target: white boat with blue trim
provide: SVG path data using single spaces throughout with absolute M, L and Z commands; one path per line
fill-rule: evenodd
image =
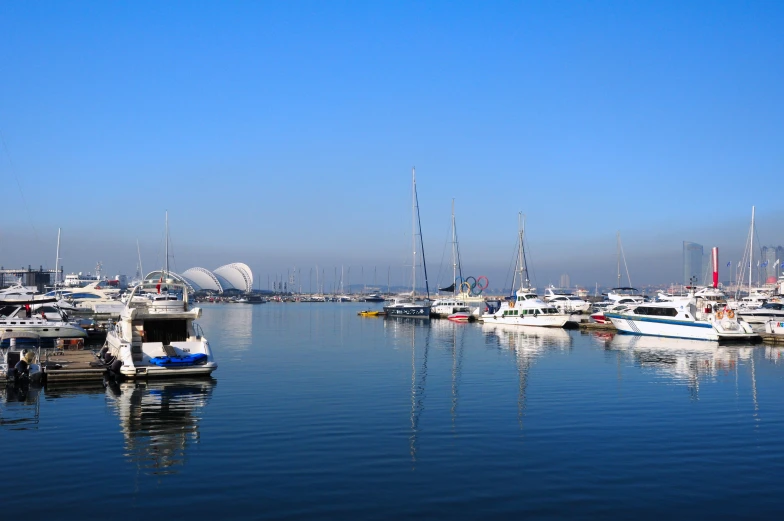
M 629 307 L 622 311 L 605 313 L 620 333 L 712 341 L 751 340 L 759 338 L 748 323 L 738 318 L 733 310 L 725 308 L 725 304 L 697 298 L 670 301 L 645 303 Z

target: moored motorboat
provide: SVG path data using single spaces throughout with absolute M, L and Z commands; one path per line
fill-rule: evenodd
M 0 329 L 6 332 L 13 333 L 22 332 L 33 333 L 44 339 L 67 338 L 85 338 L 88 334 L 83 328 L 68 322 L 68 316 L 55 306 L 47 306 L 46 313 L 43 309 L 39 312 L 33 313 L 31 306 L 27 305 L 8 305 L 0 307 Z M 57 317 L 50 317 L 54 313 Z
M 40 364 L 35 362 L 40 359 L 40 336 L 33 333 L 25 332 L 3 332 L 0 336 L 0 382 L 19 384 L 30 383 L 40 383 L 43 374 Z
M 501 302 L 499 308 L 484 313 L 479 319 L 487 323 L 494 323 L 514 325 L 521 325 L 562 328 L 570 321 L 570 316 L 557 308 L 553 305 L 542 300 L 531 287 L 527 275 L 527 269 L 524 250 L 524 229 L 522 225 L 522 215 L 520 215 L 518 257 L 517 263 L 518 269 L 515 277 L 520 276 L 520 288 L 509 298 Z
M 454 308 L 452 313 L 447 316 L 448 320 L 455 322 L 463 323 L 468 322 L 472 315 L 471 309 L 466 306 L 463 306 Z
M 715 341 L 742 340 L 751 340 L 759 337 L 744 320 L 739 320 L 734 311 L 717 302 L 716 303 L 699 298 L 671 301 L 653 302 L 632 306 L 622 311 L 605 314 L 612 322 L 619 332 L 633 334 Z
M 135 287 L 131 295 L 142 294 L 144 290 L 154 288 L 160 292 L 143 304 L 133 298 L 129 299 L 119 321 L 108 329 L 103 358 L 114 372 L 127 378 L 138 378 L 207 375 L 218 369 L 209 344 L 195 320 L 201 316 L 201 308 L 189 308 L 187 286 L 168 278 L 165 282 L 153 281 Z

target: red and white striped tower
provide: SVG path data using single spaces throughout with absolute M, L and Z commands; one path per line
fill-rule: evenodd
M 712 247 L 712 257 L 713 279 L 713 287 L 717 289 L 719 280 L 718 277 L 718 247 Z

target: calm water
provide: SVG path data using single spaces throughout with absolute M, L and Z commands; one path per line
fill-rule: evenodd
M 21 397 L 9 391 L 0 396 L 0 434 L 6 478 L 1 518 L 60 519 L 264 519 L 541 518 L 779 518 L 784 506 L 784 368 L 781 348 L 721 347 L 708 343 L 467 324 L 410 322 L 356 317 L 365 304 L 206 305 L 201 323 L 221 364 L 213 379 L 72 388 L 47 388 Z

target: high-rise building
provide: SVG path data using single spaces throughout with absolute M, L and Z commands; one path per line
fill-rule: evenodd
M 570 280 L 570 276 L 565 273 L 560 276 L 560 287 L 563 288 L 567 288 L 571 287 Z
M 693 283 L 701 284 L 703 280 L 703 246 L 694 242 L 683 241 L 683 284 L 686 285 Z
M 770 277 L 778 278 L 779 273 L 781 273 L 781 261 L 784 254 L 784 247 L 780 246 L 766 246 L 761 248 L 760 269 L 760 274 L 761 282 L 765 282 Z

